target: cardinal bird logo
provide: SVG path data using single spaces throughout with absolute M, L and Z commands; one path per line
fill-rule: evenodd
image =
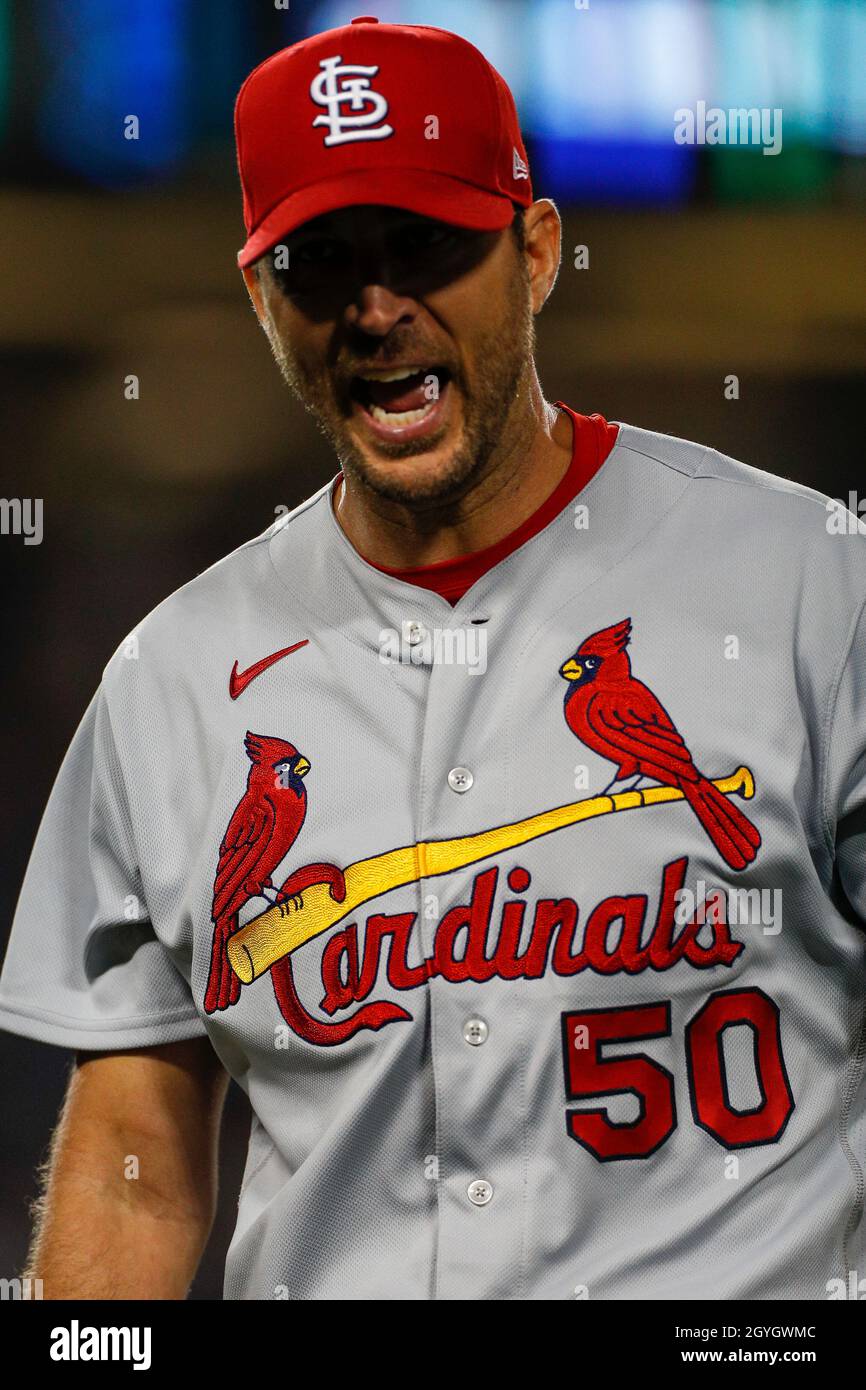
M 762 840 L 758 831 L 742 811 L 699 771 L 682 737 L 653 691 L 633 676 L 626 648 L 630 641 L 631 623 L 630 617 L 588 636 L 558 670 L 568 684 L 563 707 L 568 728 L 588 747 L 616 765 L 618 770 L 604 793 L 617 782 L 634 777 L 630 791 L 645 777 L 679 789 L 722 858 L 733 870 L 741 870 L 754 860 Z
M 328 883 L 332 897 L 339 902 L 345 898 L 345 882 L 342 870 L 330 863 L 313 863 L 298 869 L 276 890 L 271 877 L 294 844 L 306 817 L 307 795 L 304 780 L 312 765 L 289 741 L 246 732 L 245 748 L 251 763 L 245 791 L 233 813 L 220 847 L 211 914 L 214 926 L 211 962 L 204 1004 L 207 1014 L 222 1010 L 237 1002 L 241 985 L 227 957 L 226 943 L 238 926 L 238 913 L 247 901 L 258 896 L 273 905 L 299 897 L 305 888 L 317 883 Z

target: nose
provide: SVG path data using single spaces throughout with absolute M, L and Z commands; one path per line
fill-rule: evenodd
M 400 322 L 412 322 L 417 311 L 417 304 L 410 297 L 400 294 L 384 284 L 370 283 L 360 288 L 352 301 L 346 306 L 345 317 L 347 326 L 358 331 L 377 337 L 384 337 Z

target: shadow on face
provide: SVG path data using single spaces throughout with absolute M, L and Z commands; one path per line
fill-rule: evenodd
M 469 274 L 491 255 L 503 233 L 467 229 L 398 209 L 369 205 L 328 213 L 303 225 L 263 258 L 281 292 L 312 322 L 334 321 L 366 286 L 381 285 L 400 295 L 420 300 Z

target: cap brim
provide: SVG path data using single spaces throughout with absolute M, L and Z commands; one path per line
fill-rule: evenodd
M 427 171 L 390 169 L 384 170 L 358 169 L 294 192 L 277 205 L 250 236 L 237 257 L 242 268 L 251 264 L 305 222 L 326 213 L 353 206 L 372 204 L 398 208 L 474 230 L 501 230 L 510 225 L 514 214 L 514 203 L 508 195 L 492 193 L 443 174 Z

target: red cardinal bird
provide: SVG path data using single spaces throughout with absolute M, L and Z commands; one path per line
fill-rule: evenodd
M 617 765 L 619 771 L 605 791 L 617 781 L 637 775 L 637 782 L 645 775 L 665 785 L 679 788 L 721 856 L 732 869 L 740 870 L 753 861 L 761 842 L 760 833 L 741 810 L 697 770 L 691 755 L 675 725 L 653 692 L 631 674 L 630 661 L 625 649 L 630 640 L 631 622 L 630 618 L 590 635 L 561 667 L 559 673 L 569 682 L 563 711 L 570 729 L 585 745 Z
M 260 736 L 247 732 L 244 744 L 251 763 L 246 789 L 232 816 L 222 842 L 215 880 L 211 917 L 214 922 L 212 956 L 204 1006 L 208 1014 L 237 1002 L 241 985 L 227 958 L 226 942 L 238 926 L 238 911 L 252 897 L 261 896 L 275 903 L 285 901 L 315 883 L 328 883 L 335 901 L 343 901 L 346 889 L 343 873 L 337 866 L 325 863 L 308 864 L 295 872 L 276 891 L 270 877 L 291 848 L 305 819 L 307 799 L 303 780 L 311 764 L 291 743 L 277 738 Z

